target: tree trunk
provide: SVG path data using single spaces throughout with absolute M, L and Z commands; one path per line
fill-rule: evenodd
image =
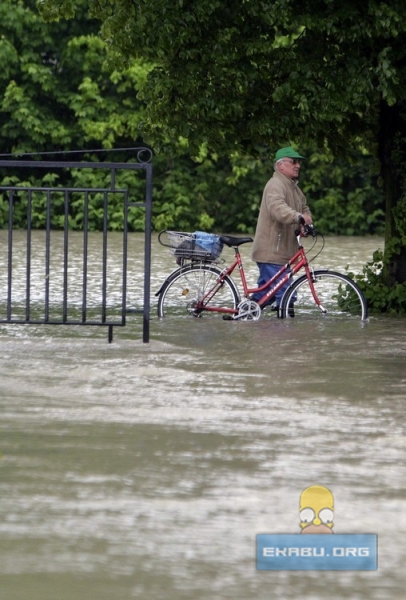
M 389 259 L 389 263 L 383 273 L 383 283 L 390 286 L 396 283 L 402 283 L 406 281 L 406 247 L 396 242 L 406 234 L 406 220 L 401 216 L 406 214 L 406 180 L 405 176 L 406 158 L 406 125 L 404 107 L 400 102 L 391 107 L 382 99 L 380 114 L 379 153 L 386 209 L 385 252 Z

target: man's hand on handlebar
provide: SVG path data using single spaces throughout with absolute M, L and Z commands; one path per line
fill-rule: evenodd
M 316 233 L 315 229 L 313 225 L 312 219 L 310 215 L 306 213 L 305 213 L 299 216 L 300 232 L 301 236 L 306 237 L 311 234 L 314 238 L 316 234 Z
M 301 235 L 304 237 L 306 237 L 310 235 L 313 237 L 316 237 L 316 232 L 315 228 L 313 224 L 303 225 Z
M 300 215 L 299 220 L 299 224 L 302 225 L 313 225 L 312 218 L 309 213 L 304 213 Z

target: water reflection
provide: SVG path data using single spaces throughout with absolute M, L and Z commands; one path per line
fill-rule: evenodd
M 404 402 L 406 387 L 405 318 L 373 317 L 367 325 L 281 321 L 270 316 L 251 324 L 184 319 L 182 323 L 156 319 L 152 314 L 150 344 L 142 344 L 140 319 L 134 315 L 109 346 L 101 330 L 57 327 L 0 327 L 2 341 L 0 395 L 2 430 L 0 472 L 2 492 L 0 534 L 0 586 L 6 600 L 141 599 L 189 600 L 238 599 L 357 598 L 395 599 L 404 597 L 406 548 L 406 456 Z M 379 561 L 378 572 L 256 572 L 255 567 L 255 536 L 259 533 L 299 533 L 299 496 L 304 488 L 317 482 L 332 489 L 336 501 L 335 533 L 378 533 Z M 341 259 L 362 266 L 376 240 L 338 240 Z M 154 244 L 153 290 L 172 267 L 172 258 Z M 143 261 L 139 252 L 140 236 L 131 238 L 130 268 L 137 274 Z M 136 275 L 129 281 L 132 306 L 141 301 Z M 247 265 L 255 278 L 255 265 Z

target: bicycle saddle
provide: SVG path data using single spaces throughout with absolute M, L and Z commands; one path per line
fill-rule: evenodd
M 250 237 L 246 237 L 242 238 L 238 237 L 227 236 L 221 235 L 220 238 L 221 242 L 228 246 L 229 247 L 237 247 L 245 243 L 251 242 L 254 240 Z

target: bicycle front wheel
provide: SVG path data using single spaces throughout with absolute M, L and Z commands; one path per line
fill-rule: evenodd
M 354 281 L 347 276 L 333 271 L 325 270 L 316 270 L 312 273 L 313 279 L 314 296 L 306 274 L 300 277 L 292 283 L 285 293 L 281 301 L 280 317 L 284 317 L 289 314 L 288 309 L 292 307 L 296 316 L 323 316 L 336 319 L 351 318 L 361 320 L 367 320 L 367 304 L 362 292 Z
M 228 276 L 218 284 L 218 278 L 221 273 L 221 269 L 205 264 L 189 264 L 174 272 L 163 285 L 160 292 L 158 302 L 158 317 L 193 315 L 194 316 L 219 316 L 219 312 L 204 309 L 204 306 L 211 309 L 222 308 L 236 309 L 239 303 L 239 294 L 235 284 Z M 203 301 L 202 307 L 198 304 Z

